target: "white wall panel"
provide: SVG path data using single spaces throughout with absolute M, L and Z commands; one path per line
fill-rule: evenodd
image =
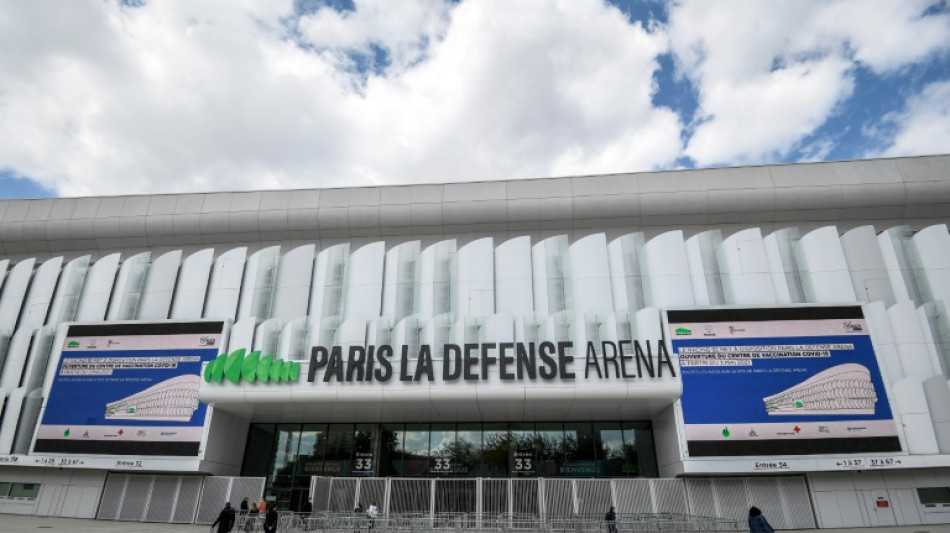
M 397 323 L 413 312 L 414 284 L 416 277 L 416 269 L 421 250 L 420 241 L 412 241 L 395 246 L 386 253 L 384 277 L 382 314 Z
M 908 252 L 922 298 L 926 301 L 933 301 L 941 299 L 950 302 L 950 233 L 946 224 L 940 224 L 927 227 L 919 231 L 911 238 Z
M 227 347 L 227 354 L 239 349 L 246 349 L 254 347 L 255 330 L 257 326 L 255 317 L 249 317 L 249 318 L 235 322 L 230 331 Z
M 114 289 L 107 313 L 107 320 L 130 320 L 135 319 L 148 270 L 151 252 L 144 252 L 128 258 L 122 263 L 115 281 Z
M 192 253 L 181 264 L 174 291 L 173 299 L 169 317 L 174 320 L 184 320 L 202 318 L 205 307 L 205 300 L 208 293 L 211 275 L 211 269 L 214 262 L 214 248 L 208 248 Z
M 494 260 L 495 250 L 492 238 L 483 238 L 471 242 L 459 248 L 457 266 L 458 275 L 453 295 L 458 299 L 453 308 L 456 313 L 467 316 L 482 317 L 493 315 L 495 311 L 495 264 Z
M 121 255 L 117 253 L 108 255 L 99 259 L 89 268 L 83 288 L 76 314 L 75 321 L 86 322 L 100 321 L 104 319 L 111 295 Z
M 3 290 L 0 296 L 0 329 L 8 335 L 12 334 L 18 319 L 32 274 L 36 259 L 30 258 L 19 262 L 10 270 L 3 284 Z
M 363 246 L 355 250 L 350 256 L 346 271 L 345 290 L 343 308 L 344 319 L 348 320 L 356 318 L 371 320 L 381 315 L 385 257 L 385 242 L 377 241 Z
M 893 305 L 896 301 L 895 294 L 891 286 L 890 276 L 873 226 L 862 226 L 849 231 L 839 237 L 851 277 L 856 297 L 859 301 L 868 302 L 881 301 L 887 306 Z
M 9 265 L 9 259 L 0 259 L 0 293 L 2 293 L 3 285 L 5 280 Z
M 927 303 L 918 308 L 918 314 L 921 318 L 921 323 L 929 329 L 930 337 L 941 371 L 945 377 L 950 377 L 950 310 L 945 300 Z
M 56 332 L 56 328 L 52 326 L 46 326 L 35 330 L 26 362 L 23 368 L 23 372 L 20 381 L 20 386 L 25 387 L 28 392 L 36 389 L 42 386 L 48 366 L 52 345 Z
M 319 317 L 341 316 L 344 300 L 344 293 L 350 253 L 348 242 L 322 250 L 317 254 L 311 288 L 309 307 L 309 315 Z
M 721 279 L 723 295 L 723 303 L 734 305 L 769 305 L 777 303 L 773 282 L 765 247 L 759 228 L 751 228 L 736 233 L 726 238 L 716 250 L 716 259 Z
M 906 440 L 908 453 L 918 455 L 937 454 L 939 450 L 929 409 L 921 380 L 912 376 L 899 382 L 892 387 L 892 392 L 895 406 L 900 417 Z
M 245 267 L 247 250 L 246 246 L 227 251 L 217 258 L 212 268 L 209 287 L 204 310 L 204 318 L 225 319 L 235 320 Z
M 86 255 L 69 261 L 63 269 L 48 313 L 47 324 L 54 325 L 74 320 L 75 318 L 90 262 L 90 256 Z
M 29 453 L 31 444 L 43 403 L 42 389 L 31 389 L 24 387 L 27 392 L 23 401 L 11 451 L 13 454 L 25 454 Z
M 414 301 L 414 312 L 424 318 L 429 318 L 453 311 L 452 305 L 455 299 L 452 294 L 457 274 L 457 251 L 456 240 L 440 241 L 425 248 L 420 255 L 414 287 L 416 294 Z
M 897 226 L 882 231 L 878 236 L 878 243 L 891 285 L 897 302 L 912 301 L 919 305 L 921 301 L 920 294 L 911 263 L 907 253 L 907 248 L 914 231 L 908 226 Z
M 644 246 L 641 257 L 640 272 L 643 277 L 644 305 L 652 307 L 690 306 L 695 304 L 683 231 L 675 230 L 661 234 L 648 241 Z
M 864 315 L 870 326 L 870 334 L 881 368 L 884 380 L 891 386 L 905 377 L 898 349 L 887 310 L 880 301 L 863 306 Z
M 280 358 L 287 360 L 309 360 L 310 352 L 309 346 L 307 346 L 307 340 L 309 332 L 309 321 L 307 316 L 301 316 L 287 322 L 284 326 L 280 336 L 277 354 Z
M 944 376 L 940 375 L 923 380 L 923 388 L 934 429 L 935 436 L 938 448 L 941 454 L 950 454 L 950 387 Z
M 642 280 L 639 265 L 640 261 L 639 257 L 645 242 L 644 235 L 640 233 L 632 233 L 616 238 L 608 244 L 608 252 L 614 310 L 621 313 L 634 312 L 644 307 Z
M 933 360 L 933 355 L 929 350 L 922 330 L 917 311 L 911 302 L 903 302 L 892 306 L 888 310 L 888 314 L 897 347 L 903 373 L 907 377 L 915 377 L 919 380 L 925 379 L 935 374 L 935 367 L 939 368 L 939 363 Z
M 18 329 L 12 337 L 4 364 L 2 374 L 0 374 L 0 396 L 7 395 L 20 385 L 24 369 L 28 356 L 33 335 L 36 330 L 28 329 Z
M 686 240 L 686 247 L 688 264 L 695 303 L 699 305 L 722 305 L 724 301 L 719 269 L 716 257 L 716 253 L 722 242 L 722 235 L 720 230 L 716 229 L 702 232 Z
M 237 320 L 253 316 L 260 320 L 270 318 L 275 287 L 275 279 L 280 258 L 280 246 L 275 246 L 260 250 L 252 254 L 246 262 L 238 307 Z
M 0 455 L 7 455 L 12 453 L 12 451 L 16 430 L 24 400 L 27 392 L 25 388 L 20 387 L 11 391 L 5 399 L 4 405 L 2 406 L 3 418 L 0 422 Z
M 310 244 L 298 247 L 288 252 L 281 258 L 277 269 L 276 280 L 271 317 L 287 321 L 307 314 L 315 257 L 315 245 Z
M 63 257 L 56 257 L 46 261 L 35 271 L 26 296 L 17 327 L 30 329 L 40 327 L 45 323 L 46 319 L 63 263 Z
M 532 247 L 532 271 L 534 294 L 534 310 L 544 316 L 549 315 L 572 308 L 572 295 L 570 265 L 568 254 L 568 241 L 566 235 L 560 235 L 543 240 Z
M 175 290 L 176 281 L 178 277 L 182 254 L 182 250 L 175 250 L 158 256 L 149 267 L 145 280 L 136 316 L 140 320 L 163 320 L 168 318 Z
M 277 318 L 262 321 L 255 330 L 253 348 L 254 351 L 259 351 L 264 355 L 277 353 L 279 345 L 280 335 L 283 328 L 283 321 Z
M 573 310 L 579 313 L 608 313 L 614 309 L 612 298 L 611 277 L 606 238 L 603 233 L 597 233 L 580 239 L 569 246 L 568 253 L 570 264 L 572 300 Z
M 496 247 L 494 256 L 495 262 L 494 272 L 495 284 L 495 309 L 497 313 L 506 313 L 516 317 L 524 316 L 532 313 L 534 300 L 532 280 L 531 249 L 531 237 L 523 236 L 507 240 Z
M 814 303 L 839 303 L 856 301 L 855 293 L 837 229 L 833 226 L 827 226 L 810 232 L 801 238 L 795 247 L 795 258 L 802 285 L 803 293 L 807 302 Z
M 802 286 L 795 260 L 794 250 L 800 239 L 798 228 L 783 228 L 766 236 L 763 241 L 772 277 L 777 303 L 782 304 L 805 302 Z

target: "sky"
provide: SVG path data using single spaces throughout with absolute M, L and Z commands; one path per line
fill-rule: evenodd
M 950 6 L 947 1 L 903 0 L 636 1 L 570 0 L 77 0 L 68 2 L 0 0 L 0 198 L 106 195 L 457 182 L 950 153 Z

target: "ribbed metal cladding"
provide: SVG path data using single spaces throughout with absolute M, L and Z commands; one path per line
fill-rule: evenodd
M 576 480 L 575 485 L 577 498 L 578 514 L 585 515 L 600 515 L 606 513 L 613 504 L 611 492 L 610 480 L 604 479 L 602 480 Z
M 390 504 L 389 513 L 416 513 L 428 515 L 431 511 L 431 480 L 427 479 L 392 479 L 391 483 Z
M 332 480 L 329 504 L 329 511 L 342 512 L 352 511 L 357 504 L 357 489 L 359 480 L 352 478 L 333 478 Z
M 204 524 L 210 524 L 215 520 L 221 510 L 229 495 L 231 482 L 231 477 L 210 477 L 205 480 L 203 485 L 195 523 Z
M 689 514 L 713 517 L 717 511 L 713 491 L 711 479 L 686 479 L 685 481 L 689 499 Z
M 181 478 L 178 476 L 155 476 L 150 497 L 148 501 L 144 520 L 147 522 L 171 522 L 176 500 L 178 495 L 178 489 Z
M 786 521 L 783 526 L 772 526 L 792 529 L 812 529 L 816 527 L 814 513 L 812 507 L 807 484 L 804 477 L 780 477 L 777 482 L 785 508 Z
M 177 523 L 194 523 L 204 478 L 196 476 L 183 476 L 180 481 L 178 495 L 173 515 L 172 522 Z
M 681 480 L 673 479 L 651 479 L 650 484 L 652 489 L 656 512 L 666 512 L 682 514 L 688 514 L 686 493 L 684 485 Z
M 150 495 L 150 491 L 153 480 L 153 476 L 134 475 L 129 478 L 120 510 L 117 519 L 127 521 L 139 521 L 143 520 Z
M 228 498 L 233 507 L 237 508 L 242 500 L 246 497 L 251 501 L 259 500 L 263 495 L 264 487 L 266 479 L 262 477 L 233 477 L 231 486 Z
M 545 509 L 545 515 L 550 518 L 567 518 L 575 515 L 574 500 L 574 485 L 573 480 L 542 479 Z
M 103 493 L 97 515 L 97 519 L 104 520 L 115 520 L 118 516 L 119 511 L 125 491 L 127 481 L 130 476 L 123 474 L 109 474 Z
M 745 486 L 745 480 L 741 479 L 713 479 L 713 489 L 717 505 L 717 511 L 714 516 L 733 519 L 739 519 L 748 515 L 749 507 L 749 500 L 746 493 Z M 774 481 L 769 480 L 772 485 L 774 485 Z
M 384 509 L 386 499 L 387 479 L 383 478 L 368 478 L 359 480 L 359 497 L 364 503 L 366 508 L 375 503 L 380 510 Z
M 647 513 L 651 513 L 655 512 L 654 501 L 651 486 L 651 480 L 645 479 L 612 479 L 615 506 L 618 514 Z
M 472 514 L 476 512 L 477 496 L 477 490 L 476 479 L 437 479 L 435 485 L 435 513 L 465 513 Z
M 512 503 L 512 507 L 511 512 L 516 515 L 539 515 L 541 511 L 539 494 L 541 479 L 511 479 Z
M 508 513 L 509 480 L 503 479 L 482 479 L 482 512 L 483 516 L 488 516 Z
M 329 508 L 329 502 L 331 491 L 332 477 L 313 476 L 311 483 L 311 488 L 310 492 L 314 511 L 327 511 Z

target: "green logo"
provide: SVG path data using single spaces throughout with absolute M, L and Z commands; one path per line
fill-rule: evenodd
M 691 329 L 680 327 L 675 330 L 676 335 L 691 335 L 692 333 Z
M 76 348 L 80 347 L 80 343 L 77 341 L 70 341 L 67 345 L 68 348 Z
M 725 439 L 726 438 L 730 437 L 731 433 L 728 427 L 724 427 L 722 431 L 722 435 Z
M 68 438 L 70 434 L 70 430 L 68 427 L 64 432 L 64 437 L 66 437 Z
M 272 355 L 261 356 L 261 351 L 254 351 L 246 355 L 246 350 L 242 348 L 234 351 L 230 354 L 221 354 L 213 361 L 207 364 L 204 373 L 204 380 L 209 383 L 222 383 L 225 379 L 237 385 L 242 379 L 250 383 L 257 381 L 263 382 L 284 383 L 295 382 L 299 380 L 300 366 L 299 362 L 284 361 L 276 358 Z

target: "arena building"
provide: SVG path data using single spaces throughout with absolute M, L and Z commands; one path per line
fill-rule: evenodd
M 282 509 L 346 510 L 375 501 L 385 513 L 570 516 L 587 514 L 668 512 L 739 519 L 756 504 L 777 529 L 950 523 L 950 232 L 950 155 L 878 160 L 429 185 L 0 201 L 0 512 L 144 521 L 210 523 L 224 499 L 263 498 Z

